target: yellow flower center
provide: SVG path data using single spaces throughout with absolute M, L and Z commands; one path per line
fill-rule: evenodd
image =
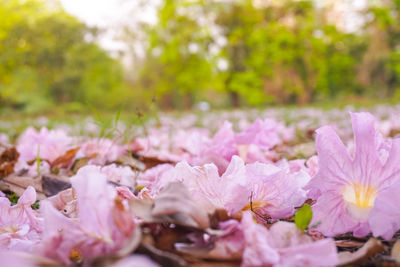
M 372 208 L 374 204 L 375 199 L 377 195 L 377 192 L 375 187 L 369 185 L 359 184 L 346 185 L 343 191 L 343 197 L 346 202 L 353 204 L 359 207 L 368 208 Z
M 249 202 L 242 210 L 244 211 L 246 210 L 250 210 L 252 207 L 254 211 L 255 210 L 261 208 L 262 208 L 268 205 L 269 204 L 265 201 L 256 201 L 252 202 L 252 204 L 251 206 Z
M 18 232 L 19 228 L 18 230 L 18 226 L 13 225 L 10 225 L 0 228 L 0 234 L 9 233 L 14 233 Z
M 70 252 L 69 257 L 71 260 L 72 261 L 76 263 L 80 263 L 83 259 L 83 257 L 81 251 L 79 249 L 73 248 Z

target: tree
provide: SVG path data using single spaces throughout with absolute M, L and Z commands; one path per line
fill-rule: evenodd
M 77 102 L 84 106 L 87 102 L 106 107 L 110 103 L 119 101 L 123 99 L 115 91 L 123 92 L 123 84 L 122 69 L 118 62 L 111 58 L 93 41 L 86 41 L 86 39 L 96 40 L 97 30 L 86 26 L 74 17 L 67 14 L 59 7 L 48 8 L 45 2 L 37 0 L 20 1 L 16 0 L 5 0 L 0 3 L 0 100 L 1 106 L 11 106 L 28 109 L 28 111 L 37 111 L 55 104 Z

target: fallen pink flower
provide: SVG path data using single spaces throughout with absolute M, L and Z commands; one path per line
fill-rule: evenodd
M 213 213 L 217 209 L 226 209 L 230 215 L 232 215 L 238 212 L 248 203 L 250 193 L 247 187 L 246 180 L 246 171 L 243 160 L 236 156 L 234 156 L 225 172 L 220 177 L 217 167 L 213 164 L 207 164 L 203 166 L 193 167 L 184 162 L 178 163 L 174 171 L 175 172 L 170 174 L 175 176 L 175 180 L 180 181 L 188 188 L 193 198 L 203 209 L 209 213 Z
M 124 147 L 119 147 L 115 142 L 109 139 L 103 138 L 95 138 L 85 142 L 80 146 L 80 150 L 77 153 L 75 157 L 76 159 L 81 158 L 90 158 L 88 163 L 90 164 L 103 165 L 117 160 L 118 156 L 124 153 Z
M 313 242 L 311 237 L 307 236 L 292 223 L 282 221 L 273 224 L 269 230 L 263 226 L 255 222 L 250 212 L 243 213 L 242 224 L 245 240 L 245 247 L 242 264 L 243 267 L 280 266 L 290 267 L 295 266 L 336 266 L 338 262 L 337 250 L 333 239 L 324 239 Z
M 81 168 L 75 176 L 71 178 L 72 186 L 77 198 L 77 206 L 78 212 L 77 217 L 69 218 L 54 208 L 50 202 L 46 201 L 41 203 L 41 209 L 44 219 L 44 225 L 43 240 L 38 249 L 41 254 L 45 256 L 59 261 L 64 264 L 69 264 L 83 261 L 87 265 L 93 258 L 114 252 L 121 248 L 133 233 L 135 226 L 133 221 L 133 217 L 122 199 L 118 198 L 115 189 L 111 186 L 107 184 L 107 176 L 101 172 L 99 167 L 90 165 Z
M 373 209 L 371 211 L 369 222 L 373 235 L 377 237 L 380 236 L 386 239 L 386 240 L 390 240 L 396 231 L 397 232 L 400 228 L 400 206 L 397 204 L 400 203 L 400 181 L 384 190 L 376 197 Z
M 50 162 L 65 154 L 70 148 L 72 140 L 64 131 L 60 130 L 49 130 L 46 128 L 42 128 L 38 133 L 33 127 L 29 127 L 18 139 L 17 149 L 20 154 L 19 161 L 26 162 L 34 160 L 39 156 L 41 160 L 46 160 Z
M 398 163 L 400 154 L 400 139 L 393 139 L 391 143 L 382 141 L 379 134 L 374 127 L 374 117 L 368 113 L 351 113 L 355 144 L 354 158 L 351 158 L 346 148 L 331 127 L 327 126 L 318 129 L 316 142 L 318 153 L 319 170 L 307 187 L 311 190 L 310 195 L 318 201 L 313 207 L 314 215 L 312 223 L 321 222 L 317 229 L 327 236 L 351 232 L 356 236 L 365 236 L 374 228 L 376 233 L 383 234 L 387 237 L 390 235 L 376 230 L 386 220 L 388 224 L 396 225 L 395 216 L 378 216 L 383 213 L 390 214 L 390 206 L 378 205 L 379 212 L 374 212 L 376 200 L 381 198 L 382 193 L 400 179 L 400 167 Z M 385 202 L 384 196 L 379 203 Z M 382 153 L 382 149 L 386 150 L 387 154 Z M 383 142 L 386 145 L 382 147 Z
M 252 208 L 258 213 L 262 215 L 268 215 L 274 219 L 278 219 L 288 217 L 294 213 L 295 207 L 301 206 L 306 199 L 306 191 L 302 188 L 309 182 L 310 177 L 306 171 L 301 170 L 291 173 L 289 165 L 280 167 L 270 164 L 254 163 L 246 165 L 246 172 L 247 186 L 251 194 L 252 205 L 248 204 L 244 209 L 248 209 Z
M 110 181 L 126 186 L 131 186 L 131 187 L 135 185 L 135 179 L 136 175 L 129 166 L 118 166 L 115 164 L 110 164 L 112 165 L 108 165 L 101 168 L 101 172 L 107 175 L 108 181 Z
M 12 207 L 9 200 L 5 197 L 0 197 L 0 249 L 5 249 L 25 251 L 30 251 L 35 243 L 40 242 L 40 234 L 42 230 L 42 223 L 41 219 L 37 217 L 35 212 L 30 206 L 36 202 L 36 193 L 33 187 L 29 186 L 25 191 L 18 201 L 19 202 Z
M 149 257 L 142 255 L 136 255 L 134 254 L 118 261 L 110 266 L 111 267 L 132 267 L 136 266 L 145 267 L 160 267 L 160 265 L 152 261 Z

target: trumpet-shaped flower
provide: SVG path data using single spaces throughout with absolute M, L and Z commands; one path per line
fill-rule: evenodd
M 308 186 L 312 197 L 318 200 L 313 207 L 314 215 L 312 223 L 320 222 L 318 230 L 328 236 L 349 232 L 353 232 L 355 236 L 363 236 L 369 233 L 371 229 L 376 229 L 381 222 L 387 220 L 389 224 L 393 224 L 394 217 L 386 216 L 377 216 L 384 211 L 389 212 L 390 206 L 375 205 L 377 200 L 381 198 L 381 193 L 400 179 L 400 167 L 398 163 L 400 154 L 400 139 L 394 139 L 390 142 L 383 143 L 374 126 L 374 117 L 368 113 L 351 113 L 355 144 L 354 157 L 350 156 L 344 145 L 331 127 L 327 126 L 318 129 L 316 140 L 318 154 L 319 170 Z M 375 212 L 374 208 L 379 208 L 382 212 Z
M 41 209 L 44 219 L 44 226 L 43 239 L 38 250 L 45 256 L 59 261 L 65 264 L 69 264 L 73 262 L 78 262 L 82 260 L 86 263 L 95 257 L 114 252 L 123 246 L 127 239 L 132 235 L 134 228 L 133 217 L 125 206 L 122 198 L 117 197 L 116 191 L 112 187 L 107 184 L 107 176 L 96 166 L 85 166 L 79 170 L 77 174 L 71 178 L 72 186 L 77 198 L 77 203 L 78 215 L 74 218 L 69 218 L 60 212 L 48 201 L 42 202 Z
M 90 140 L 83 143 L 80 148 L 76 155 L 76 158 L 81 158 L 86 157 L 90 158 L 89 163 L 94 164 L 102 165 L 108 162 L 112 162 L 116 160 L 122 153 L 123 155 L 124 148 L 119 146 L 113 141 L 109 139 L 103 138 L 99 139 L 95 138 Z
M 255 122 L 242 132 L 235 135 L 235 140 L 237 145 L 247 145 L 254 144 L 259 147 L 263 149 L 267 150 L 278 144 L 282 142 L 282 141 L 277 130 L 278 123 L 274 120 L 270 119 L 263 121 L 261 119 L 257 119 Z
M 248 204 L 244 209 L 252 209 L 263 215 L 267 215 L 275 219 L 285 218 L 293 214 L 294 208 L 303 204 L 306 199 L 306 191 L 302 189 L 310 180 L 310 176 L 303 170 L 291 173 L 289 167 L 278 167 L 272 164 L 254 163 L 246 165 L 246 174 L 247 186 L 251 192 L 252 208 Z
M 31 206 L 36 200 L 36 193 L 33 187 L 29 186 L 25 191 L 18 201 L 16 205 L 12 206 L 9 200 L 5 197 L 0 197 L 0 249 L 7 249 L 29 251 L 35 243 L 39 241 L 41 230 L 41 220 L 36 215 Z
M 249 195 L 249 191 L 246 185 L 246 170 L 243 162 L 239 157 L 234 156 L 223 176 L 219 176 L 217 167 L 213 164 L 207 164 L 203 166 L 193 167 L 184 162 L 177 164 L 174 174 L 177 180 L 181 180 L 190 191 L 194 200 L 198 202 L 207 212 L 211 213 L 216 209 L 226 209 L 230 215 L 238 212 L 248 203 Z
M 27 162 L 36 159 L 38 155 L 42 160 L 46 160 L 50 162 L 54 161 L 57 158 L 65 154 L 70 147 L 72 139 L 62 130 L 49 130 L 46 128 L 42 128 L 38 133 L 33 127 L 29 127 L 20 137 L 18 140 L 17 149 L 20 154 L 19 161 Z
M 226 121 L 225 121 L 221 128 L 215 134 L 212 139 L 203 142 L 203 148 L 199 152 L 199 154 L 191 160 L 192 165 L 201 165 L 209 163 L 213 163 L 217 166 L 220 173 L 224 172 L 229 164 L 230 161 L 233 156 L 238 154 L 234 139 L 235 134 L 232 128 L 232 124 Z
M 242 267 L 280 266 L 335 266 L 338 262 L 336 247 L 334 241 L 330 239 L 324 239 L 313 242 L 311 237 L 307 236 L 292 223 L 284 222 L 283 221 L 273 224 L 269 230 L 263 226 L 254 222 L 251 212 L 245 212 L 241 221 L 245 239 L 245 249 L 243 255 Z
M 167 171 L 158 183 L 161 184 L 166 181 L 182 181 L 192 194 L 194 200 L 198 202 L 207 212 L 211 213 L 216 209 L 226 209 L 231 216 L 243 210 L 252 208 L 263 215 L 267 215 L 275 219 L 283 218 L 292 215 L 295 207 L 303 204 L 306 199 L 306 191 L 302 189 L 311 177 L 303 170 L 297 172 L 291 173 L 289 167 L 278 167 L 272 164 L 254 163 L 245 165 L 242 159 L 234 155 L 226 171 L 220 177 L 217 167 L 213 164 L 192 167 L 185 163 L 178 163 L 175 169 Z M 252 199 L 252 205 L 249 204 Z
M 371 215 L 370 224 L 374 236 L 381 236 L 387 240 L 392 238 L 393 234 L 400 229 L 400 208 L 398 204 L 400 201 L 400 182 L 395 183 L 395 184 L 384 190 L 377 196 L 374 205 L 374 207 L 371 211 Z

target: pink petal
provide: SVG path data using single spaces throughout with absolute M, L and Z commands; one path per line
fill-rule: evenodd
M 373 233 L 375 237 L 381 236 L 388 240 L 392 237 L 394 233 L 400 229 L 400 209 L 399 205 L 400 201 L 400 182 L 397 182 L 389 188 L 383 191 L 377 196 L 373 209 L 371 210 L 370 217 L 368 221 L 370 226 Z

